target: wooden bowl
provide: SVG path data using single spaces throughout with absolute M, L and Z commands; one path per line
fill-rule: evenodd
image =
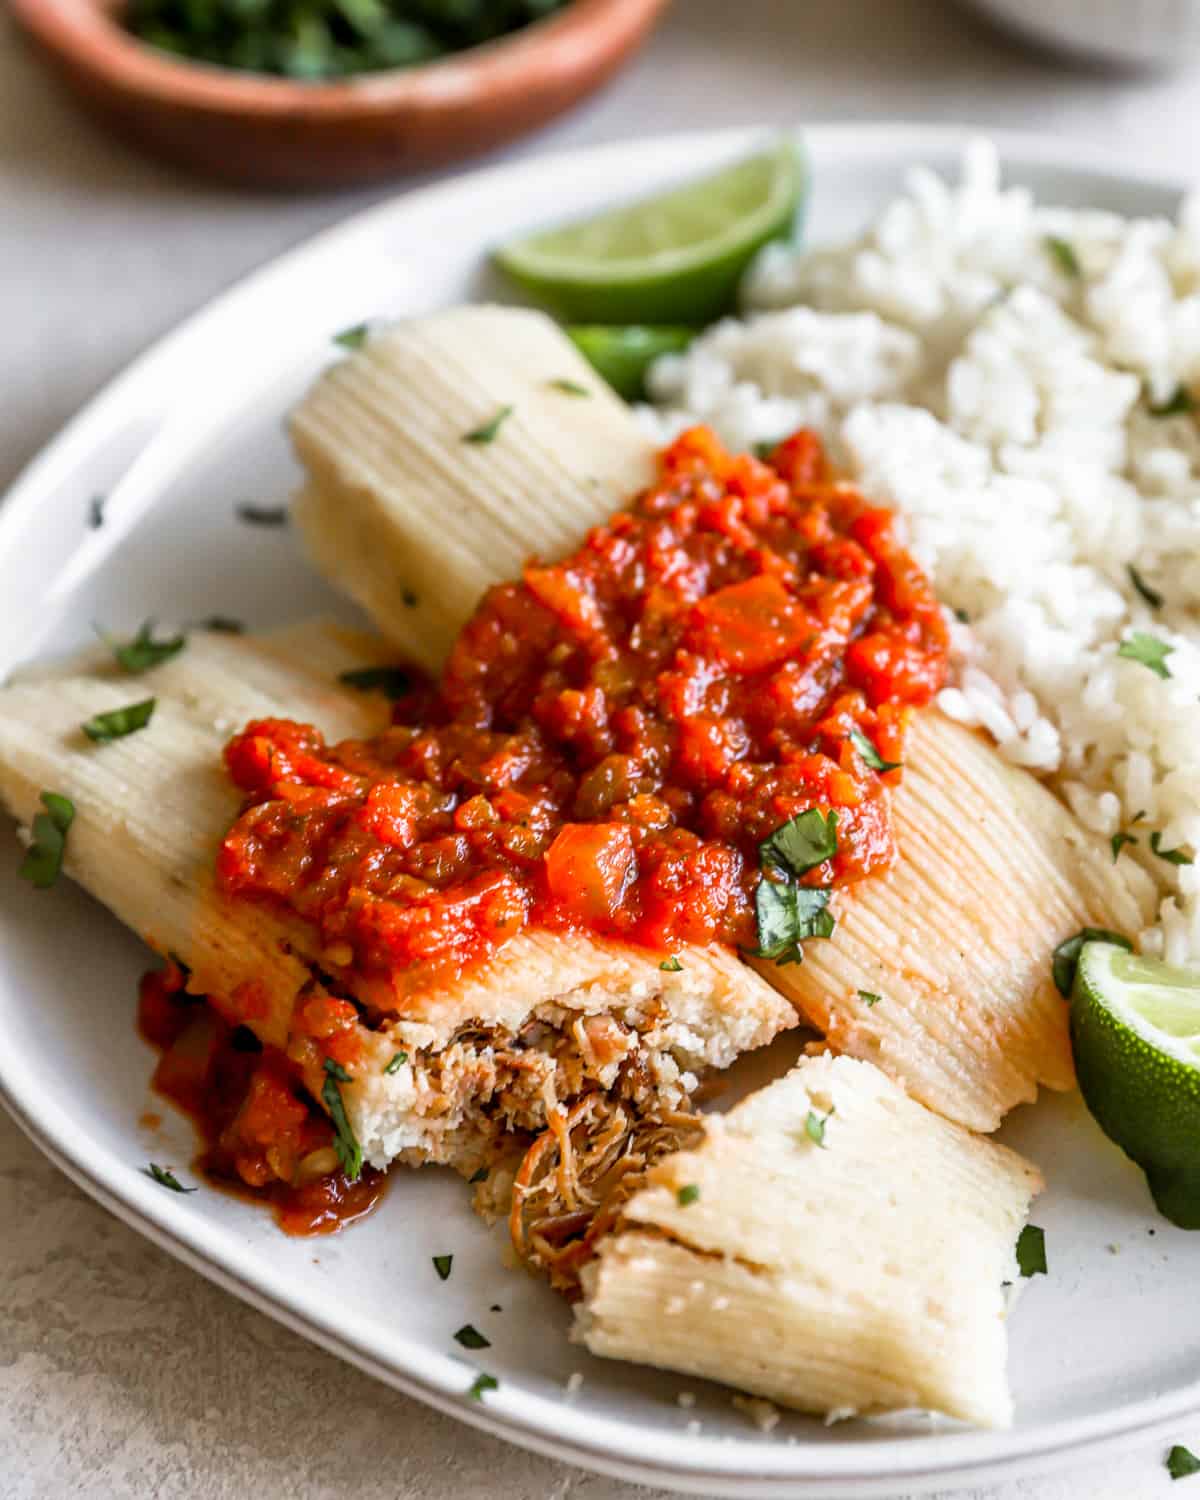
M 335 83 L 301 82 L 182 61 L 140 43 L 118 24 L 119 0 L 9 0 L 16 17 L 87 110 L 118 134 L 162 158 L 225 181 L 283 188 L 342 186 L 438 164 L 497 146 L 541 125 L 605 83 L 647 38 L 669 0 L 572 0 L 563 10 L 492 42 L 417 67 L 367 74 Z

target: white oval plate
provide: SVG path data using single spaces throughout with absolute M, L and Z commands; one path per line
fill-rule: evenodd
M 287 1240 L 261 1211 L 209 1189 L 182 1198 L 161 1190 L 138 1170 L 150 1157 L 184 1171 L 195 1145 L 188 1125 L 171 1115 L 153 1135 L 140 1126 L 153 1058 L 134 1033 L 134 989 L 146 957 L 136 940 L 73 887 L 40 894 L 15 879 L 16 857 L 0 862 L 0 1096 L 31 1137 L 81 1186 L 120 1217 L 236 1295 L 400 1389 L 515 1442 L 619 1476 L 696 1492 L 746 1496 L 877 1496 L 995 1478 L 1053 1465 L 1160 1430 L 1200 1406 L 1200 1243 L 1155 1219 L 1139 1174 L 1097 1133 L 1075 1098 L 1048 1100 L 1013 1117 L 1003 1135 L 1043 1166 L 1052 1186 L 1035 1213 L 1046 1230 L 1051 1274 L 1028 1285 L 1012 1321 L 1012 1375 L 1019 1415 L 1011 1433 L 977 1433 L 921 1422 L 824 1426 L 794 1416 L 760 1436 L 718 1388 L 590 1358 L 567 1343 L 568 1311 L 545 1287 L 502 1267 L 498 1243 L 469 1211 L 459 1181 L 439 1171 L 399 1174 L 378 1214 L 334 1240 Z M 126 629 L 153 613 L 172 621 L 225 612 L 263 626 L 316 611 L 345 609 L 304 564 L 288 531 L 249 528 L 234 519 L 238 502 L 280 503 L 297 479 L 280 420 L 330 353 L 331 334 L 368 316 L 416 312 L 498 291 L 488 283 L 484 252 L 506 234 L 712 168 L 753 148 L 756 132 L 678 136 L 494 168 L 395 200 L 327 233 L 242 283 L 149 352 L 88 407 L 23 475 L 0 512 L 0 676 L 23 657 L 87 639 L 93 619 Z M 859 227 L 918 161 L 952 173 L 965 136 L 956 131 L 835 125 L 807 132 L 815 177 L 809 237 L 824 240 Z M 1178 191 L 1148 175 L 1117 172 L 1059 146 L 1012 136 L 1001 141 L 1009 175 L 1051 199 L 1146 214 L 1174 209 Z M 456 1352 L 452 1331 L 470 1320 L 493 1345 L 469 1361 Z M 481 1404 L 464 1398 L 477 1366 L 497 1376 L 500 1387 Z M 103 530 L 86 528 L 91 496 L 117 494 Z M 454 1253 L 452 1279 L 438 1282 L 430 1256 Z M 694 1385 L 697 1405 L 681 1410 L 675 1396 Z M 564 1387 L 575 1369 L 585 1381 L 573 1396 Z

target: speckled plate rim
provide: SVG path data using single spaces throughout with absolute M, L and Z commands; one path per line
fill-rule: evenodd
M 1059 1422 L 996 1433 L 954 1431 L 896 1439 L 771 1446 L 654 1433 L 504 1385 L 480 1404 L 465 1401 L 464 1366 L 391 1328 L 320 1305 L 316 1299 L 265 1280 L 234 1236 L 171 1219 L 170 1201 L 158 1188 L 76 1137 L 67 1116 L 9 1048 L 0 1052 L 0 1099 L 28 1135 L 79 1187 L 148 1238 L 230 1292 L 368 1373 L 468 1423 L 536 1451 L 626 1479 L 689 1491 L 751 1497 L 869 1497 L 986 1481 L 1066 1465 L 1086 1446 L 1089 1460 L 1167 1430 L 1170 1424 L 1200 1410 L 1200 1387 L 1195 1385 Z M 493 167 L 391 200 L 327 231 L 239 283 L 146 352 L 86 407 L 20 476 L 0 511 L 0 569 L 27 556 L 32 590 L 60 578 L 68 561 L 36 547 L 43 496 L 79 468 L 137 408 L 160 413 L 171 370 L 224 348 L 260 300 L 280 299 L 325 284 L 328 265 L 369 267 L 372 242 L 384 230 L 485 193 L 518 199 L 549 176 L 608 179 L 619 164 L 632 189 L 639 181 L 638 163 L 653 163 L 654 173 L 694 173 L 752 148 L 762 129 L 678 134 Z M 974 131 L 897 124 L 807 127 L 806 136 L 813 160 L 921 162 L 960 148 Z M 1110 155 L 1018 133 L 992 132 L 1006 163 L 1019 177 L 1022 167 L 1046 167 L 1087 185 L 1180 192 L 1180 184 L 1154 171 L 1114 165 Z M 0 672 L 23 653 L 18 642 L 2 644 Z

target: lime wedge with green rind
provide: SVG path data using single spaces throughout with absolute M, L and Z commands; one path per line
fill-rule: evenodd
M 806 193 L 807 167 L 799 144 L 790 137 L 709 177 L 595 216 L 509 242 L 495 253 L 496 262 L 523 289 L 567 322 L 610 324 L 705 324 L 733 307 L 744 268 L 765 243 L 792 235 Z
M 645 377 L 651 363 L 663 354 L 683 352 L 696 335 L 696 331 L 689 327 L 640 325 L 610 326 L 593 324 L 569 326 L 566 332 L 592 366 L 622 398 L 628 401 L 641 400 L 645 395 Z
M 1071 1000 L 1071 1031 L 1079 1083 L 1087 1106 L 1105 1133 L 1143 1169 L 1160 1213 L 1182 1228 L 1200 1228 L 1200 972 L 1133 954 L 1111 943 L 1089 942 L 1081 950 Z

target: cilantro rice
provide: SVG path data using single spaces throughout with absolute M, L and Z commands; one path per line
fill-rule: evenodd
M 704 419 L 732 444 L 769 443 L 800 425 L 813 425 L 868 493 L 908 515 L 913 549 L 930 572 L 953 621 L 953 679 L 937 700 L 948 716 L 987 731 L 1010 760 L 1046 778 L 1087 826 L 1113 839 L 1116 857 L 1141 862 L 1162 891 L 1158 925 L 1140 934 L 1140 947 L 1176 962 L 1200 959 L 1200 866 L 1164 859 L 1151 845 L 1185 860 L 1200 851 L 1200 199 L 1185 203 L 1177 223 L 1037 205 L 1024 187 L 1002 187 L 996 152 L 982 141 L 969 148 L 958 187 L 922 169 L 861 239 L 837 249 L 769 248 L 751 271 L 745 291 L 746 319 L 718 323 L 681 355 L 664 356 L 651 371 L 647 422 L 659 438 Z

